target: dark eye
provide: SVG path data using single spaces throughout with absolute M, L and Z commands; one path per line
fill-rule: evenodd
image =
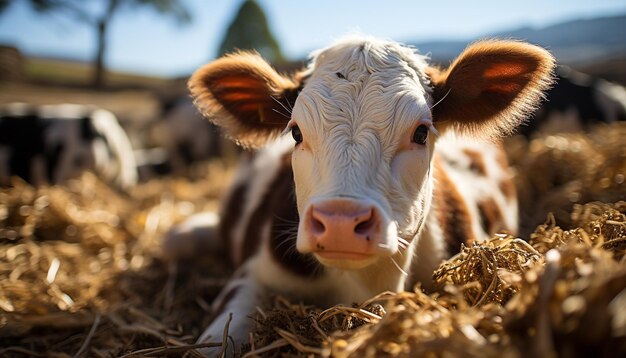
M 298 125 L 291 127 L 291 133 L 293 138 L 296 142 L 297 145 L 303 141 L 303 137 L 301 132 L 298 126 L 296 126 Z
M 413 142 L 418 144 L 423 145 L 426 143 L 428 135 L 429 129 L 426 125 L 421 125 L 416 128 L 412 138 Z

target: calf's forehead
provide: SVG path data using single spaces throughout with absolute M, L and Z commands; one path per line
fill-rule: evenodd
M 370 38 L 353 37 L 343 39 L 328 47 L 312 53 L 309 70 L 314 75 L 343 70 L 342 75 L 349 76 L 351 72 L 357 75 L 387 71 L 395 71 L 399 73 L 408 73 L 417 77 L 427 87 L 428 81 L 423 73 L 427 65 L 427 58 L 416 53 L 415 49 L 394 42 Z
M 413 49 L 391 42 L 368 39 L 348 39 L 313 54 L 308 71 L 306 83 L 298 98 L 293 114 L 301 126 L 300 121 L 311 122 L 319 129 L 333 127 L 341 123 L 383 130 L 393 127 L 401 127 L 414 125 L 416 120 L 430 122 L 431 86 L 424 72 L 427 66 L 426 58 L 415 53 Z

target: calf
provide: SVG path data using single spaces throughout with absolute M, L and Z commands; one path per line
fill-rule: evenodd
M 127 189 L 137 182 L 137 171 L 130 141 L 114 115 L 106 110 L 88 106 L 68 104 L 35 106 L 22 103 L 13 103 L 0 106 L 0 185 L 11 185 L 10 177 L 16 175 L 35 185 L 61 183 L 80 174 L 83 170 L 93 170 L 104 180 L 114 184 L 120 188 Z
M 250 317 L 269 295 L 278 293 L 320 305 L 359 302 L 383 291 L 410 290 L 417 281 L 428 287 L 434 270 L 441 260 L 459 251 L 461 244 L 484 239 L 499 230 L 515 233 L 517 222 L 516 196 L 498 138 L 511 132 L 533 110 L 552 80 L 553 58 L 546 50 L 517 41 L 482 41 L 469 46 L 446 70 L 429 66 L 426 58 L 397 43 L 355 36 L 314 53 L 307 69 L 292 76 L 280 75 L 257 55 L 242 52 L 223 57 L 197 70 L 188 83 L 198 109 L 242 146 L 260 148 L 255 158 L 245 158 L 221 212 L 220 232 L 239 270 L 214 303 L 215 317 L 198 342 L 220 341 L 230 313 L 229 334 L 237 346 L 246 341 L 254 321 Z

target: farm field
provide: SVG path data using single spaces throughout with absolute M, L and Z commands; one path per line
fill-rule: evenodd
M 61 83 L 65 85 L 80 85 L 84 86 L 89 85 L 93 75 L 93 68 L 91 63 L 75 61 L 69 61 L 65 59 L 60 59 L 29 57 L 24 62 L 24 66 L 23 70 L 26 77 L 33 81 L 45 83 Z M 116 87 L 120 87 L 127 86 L 148 88 L 163 87 L 170 85 L 169 79 L 155 76 L 154 77 L 114 71 L 107 71 L 107 86 Z
M 626 301 L 626 147 L 623 143 L 626 127 L 623 123 L 595 128 L 590 134 L 574 133 L 534 139 L 530 143 L 518 137 L 507 142 L 508 155 L 515 169 L 522 216 L 521 240 L 504 235 L 466 249 L 440 266 L 434 276 L 439 290 L 428 294 L 421 291 L 382 295 L 349 307 L 338 306 L 325 310 L 276 297 L 274 307 L 260 311 L 248 350 L 261 356 L 387 356 L 392 357 L 424 355 L 466 356 L 581 355 L 619 356 L 626 353 L 626 322 L 623 309 Z M 220 195 L 227 189 L 233 168 L 217 160 L 206 165 L 206 180 L 158 179 L 140 185 L 126 195 L 114 191 L 89 173 L 63 187 L 34 188 L 20 181 L 0 193 L 0 356 L 194 356 L 194 342 L 210 320 L 210 304 L 232 272 L 223 254 L 206 252 L 184 261 L 172 262 L 160 243 L 169 226 L 198 211 L 217 211 Z

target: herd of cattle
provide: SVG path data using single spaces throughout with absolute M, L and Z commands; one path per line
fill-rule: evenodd
M 17 176 L 35 185 L 61 183 L 80 174 L 84 170 L 94 171 L 103 179 L 120 189 L 128 189 L 137 183 L 162 175 L 184 176 L 189 174 L 189 168 L 195 164 L 213 158 L 237 153 L 229 141 L 222 140 L 219 130 L 200 115 L 188 97 L 183 97 L 163 107 L 162 117 L 154 122 L 160 136 L 160 147 L 146 148 L 135 148 L 114 114 L 104 109 L 85 105 L 64 104 L 35 106 L 24 103 L 0 104 L 0 186 L 10 186 L 12 176 Z M 557 71 L 557 80 L 534 117 L 518 129 L 518 133 L 530 138 L 540 132 L 548 133 L 583 130 L 596 123 L 608 123 L 626 120 L 626 89 L 622 86 L 577 72 L 561 66 Z

